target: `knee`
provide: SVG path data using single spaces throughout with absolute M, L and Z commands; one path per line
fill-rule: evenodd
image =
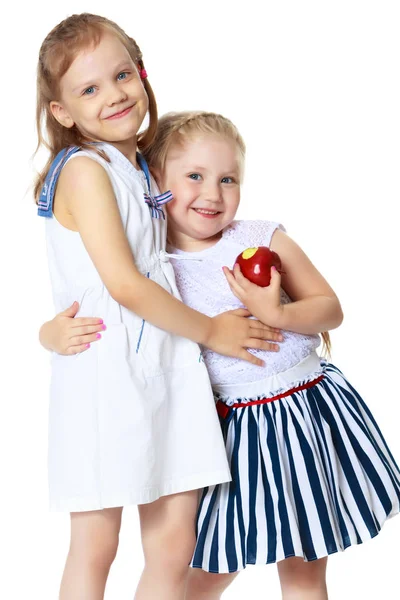
M 179 524 L 172 523 L 159 529 L 156 535 L 144 535 L 142 539 L 144 555 L 146 564 L 156 566 L 164 571 L 174 572 L 179 571 L 187 571 L 190 562 L 192 557 L 195 543 L 195 536 L 194 532 Z
M 186 600 L 191 600 L 197 598 L 218 599 L 237 575 L 237 573 L 218 574 L 206 572 L 200 569 L 192 568 L 189 572 Z
M 108 532 L 105 536 L 104 532 L 100 535 L 87 536 L 76 538 L 72 537 L 69 554 L 91 567 L 98 569 L 109 569 L 115 558 L 117 552 L 119 541 L 119 536 L 117 532 L 112 533 Z
M 292 558 L 284 561 L 278 565 L 282 589 L 287 594 L 283 597 L 298 598 L 307 597 L 306 593 L 310 595 L 312 593 L 317 594 L 326 589 L 326 559 L 322 559 L 310 562 L 304 562 L 302 559 Z

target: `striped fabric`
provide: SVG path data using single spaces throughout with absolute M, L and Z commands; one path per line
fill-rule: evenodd
M 197 528 L 197 544 L 191 566 L 215 573 L 234 572 L 245 568 L 247 564 L 262 564 L 273 563 L 292 556 L 304 557 L 305 562 L 318 559 L 360 543 L 377 535 L 385 521 L 400 511 L 400 472 L 373 417 L 363 401 L 337 368 L 330 364 L 325 367 L 323 379 L 312 386 L 276 401 L 232 409 L 222 424 L 233 481 L 205 489 L 200 503 Z
M 47 217 L 52 217 L 53 211 L 53 203 L 55 190 L 58 179 L 62 169 L 70 156 L 81 150 L 81 148 L 75 146 L 71 146 L 60 151 L 53 161 L 47 175 L 43 186 L 41 192 L 38 203 L 38 216 Z
M 46 177 L 38 202 L 38 216 L 51 218 L 53 214 L 53 204 L 56 186 L 62 169 L 69 158 L 74 154 L 83 149 L 76 146 L 71 146 L 61 150 L 56 156 L 53 161 Z M 151 175 L 147 164 L 143 156 L 137 153 L 137 161 L 145 176 L 148 193 L 144 193 L 144 199 L 150 210 L 152 217 L 166 219 L 162 207 L 173 199 L 173 194 L 169 191 L 153 197 L 150 192 L 151 188 Z M 99 143 L 93 142 L 92 145 L 95 146 Z
M 145 201 L 148 205 L 150 209 L 151 214 L 153 218 L 160 218 L 165 219 L 164 213 L 161 207 L 165 204 L 169 202 L 173 199 L 172 191 L 168 191 L 164 193 L 153 197 L 153 196 L 147 194 L 144 195 Z

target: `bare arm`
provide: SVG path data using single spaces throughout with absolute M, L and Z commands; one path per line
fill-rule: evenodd
M 137 270 L 128 241 L 125 235 L 118 207 L 110 181 L 104 169 L 96 162 L 86 157 L 79 157 L 68 162 L 61 174 L 57 191 L 55 211 L 60 210 L 69 215 L 72 225 L 80 234 L 83 242 L 102 280 L 114 299 L 144 319 L 161 328 L 207 346 L 220 353 L 239 357 L 257 364 L 263 363 L 244 349 L 246 347 L 255 348 L 276 349 L 263 340 L 268 329 L 260 323 L 244 318 L 245 313 L 238 311 L 221 315 L 212 319 L 188 307 Z
M 263 322 L 278 328 L 305 334 L 313 334 L 333 329 L 341 324 L 343 315 L 340 303 L 335 293 L 304 252 L 291 238 L 278 229 L 272 238 L 271 249 L 278 253 L 281 259 L 284 274 L 280 275 L 276 270 L 272 270 L 270 287 L 264 288 L 258 287 L 247 280 L 241 273 L 239 267 L 235 267 L 233 274 L 225 269 L 226 276 L 233 292 L 254 315 Z M 291 299 L 293 303 L 282 305 L 280 301 L 280 289 L 281 285 Z

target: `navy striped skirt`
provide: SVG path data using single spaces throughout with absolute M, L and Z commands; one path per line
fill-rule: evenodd
M 296 377 L 289 389 L 280 388 L 277 394 L 251 397 L 218 401 L 222 427 L 232 474 L 232 482 L 206 488 L 200 502 L 197 525 L 197 542 L 191 566 L 215 573 L 226 573 L 241 570 L 248 564 L 268 564 L 295 556 L 311 561 L 345 549 L 351 545 L 360 543 L 377 535 L 385 521 L 400 511 L 400 471 L 371 413 L 361 398 L 335 366 L 321 362 L 315 354 L 295 368 Z M 310 365 L 316 358 L 319 368 L 310 374 Z

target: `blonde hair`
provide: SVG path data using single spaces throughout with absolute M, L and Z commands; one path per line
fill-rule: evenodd
M 37 72 L 37 97 L 36 120 L 38 143 L 36 151 L 43 145 L 50 150 L 50 157 L 44 168 L 37 176 L 34 186 L 34 194 L 37 201 L 41 189 L 52 162 L 60 150 L 72 145 L 83 147 L 87 146 L 90 141 L 82 135 L 74 125 L 71 129 L 62 126 L 54 117 L 50 109 L 50 102 L 58 98 L 60 81 L 71 65 L 74 60 L 81 51 L 91 46 L 96 47 L 105 33 L 111 33 L 117 37 L 127 50 L 132 60 L 139 70 L 144 68 L 141 50 L 134 39 L 130 38 L 117 24 L 103 17 L 87 13 L 83 13 L 66 18 L 60 23 L 47 35 L 40 48 Z M 143 153 L 153 140 L 157 127 L 157 106 L 154 94 L 147 78 L 142 81 L 149 100 L 149 126 L 138 138 L 138 147 Z
M 239 151 L 239 157 L 241 170 L 243 170 L 245 154 L 245 144 L 243 139 L 235 125 L 228 119 L 217 113 L 198 111 L 190 112 L 171 112 L 164 115 L 159 119 L 157 131 L 152 144 L 147 149 L 144 153 L 144 155 L 149 165 L 150 169 L 162 172 L 165 166 L 166 158 L 171 147 L 177 145 L 182 146 L 187 138 L 196 135 L 212 134 L 224 137 L 232 141 L 236 144 Z
M 163 115 L 159 120 L 156 134 L 152 143 L 146 150 L 144 154 L 150 168 L 154 172 L 163 172 L 167 156 L 170 149 L 175 145 L 183 146 L 185 138 L 199 134 L 208 134 L 221 135 L 232 141 L 236 144 L 239 151 L 241 165 L 241 172 L 243 169 L 246 149 L 244 141 L 235 125 L 228 119 L 219 114 L 215 113 L 198 111 L 190 112 L 173 112 Z M 323 341 L 322 354 L 329 359 L 331 352 L 331 340 L 328 332 L 322 332 L 321 336 Z
M 322 355 L 326 357 L 326 358 L 330 358 L 331 356 L 331 349 L 332 345 L 331 344 L 331 340 L 329 332 L 326 331 L 321 333 L 321 335 L 323 342 L 322 351 Z

